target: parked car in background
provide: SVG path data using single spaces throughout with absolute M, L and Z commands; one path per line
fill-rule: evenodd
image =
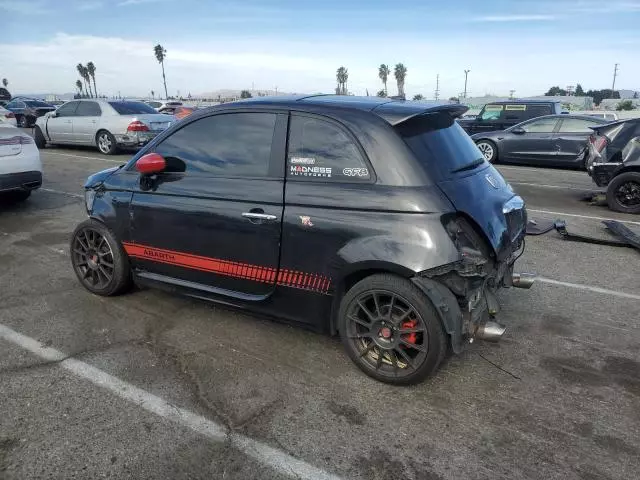
M 27 199 L 33 190 L 38 189 L 42 183 L 42 166 L 39 153 L 32 137 L 14 126 L 0 123 L 0 200 L 8 198 L 21 201 Z
M 2 87 L 0 87 L 0 106 L 4 106 L 10 101 L 12 97 L 10 93 L 6 88 Z
M 596 185 L 600 187 L 607 187 L 606 197 L 609 208 L 615 211 L 638 214 L 640 210 L 640 118 L 626 120 L 593 127 L 593 134 L 589 140 L 589 156 L 587 162 L 587 171 Z
M 575 115 L 580 115 L 593 117 L 598 118 L 604 120 L 608 122 L 617 121 L 619 118 L 617 112 L 605 111 L 572 111 L 571 113 Z
M 44 148 L 47 143 L 86 145 L 97 146 L 100 152 L 108 155 L 113 154 L 121 147 L 138 147 L 146 144 L 175 121 L 175 117 L 157 113 L 153 108 L 143 102 L 125 101 L 112 101 L 92 99 L 84 99 L 67 102 L 56 110 L 38 119 L 35 129 L 34 136 L 38 148 Z
M 183 102 L 177 101 L 166 101 L 168 102 L 161 103 L 159 107 L 154 107 L 158 112 L 163 113 L 173 114 L 173 110 L 176 108 L 183 106 Z
M 605 122 L 593 117 L 561 114 L 544 116 L 523 122 L 502 131 L 477 133 L 471 136 L 486 160 L 492 163 L 498 162 L 571 167 L 579 167 L 584 168 L 587 155 L 588 140 L 593 131 L 589 128 Z
M 460 119 L 458 122 L 470 136 L 476 133 L 503 130 L 527 120 L 541 116 L 556 114 L 561 114 L 562 110 L 560 102 L 549 100 L 516 100 L 512 101 L 503 101 L 486 104 L 475 118 L 470 120 Z
M 178 107 L 174 110 L 173 114 L 177 119 L 181 119 L 186 117 L 190 115 L 196 111 L 198 109 L 195 107 L 186 107 L 182 106 L 184 107 Z
M 5 108 L 0 106 L 0 126 L 5 125 L 17 126 L 17 122 L 14 113 L 10 111 Z
M 4 107 L 13 112 L 19 126 L 25 128 L 33 126 L 38 118 L 43 116 L 49 112 L 55 111 L 56 108 L 52 105 L 43 101 L 29 98 L 19 97 L 15 97 Z
M 175 124 L 123 166 L 94 174 L 85 183 L 88 219 L 79 224 L 71 238 L 71 263 L 80 283 L 93 294 L 108 296 L 124 291 L 132 280 L 255 311 L 325 332 L 340 333 L 347 354 L 365 373 L 381 381 L 398 384 L 416 383 L 436 370 L 449 349 L 458 354 L 471 338 L 499 339 L 505 328 L 488 319 L 497 308 L 494 292 L 504 286 L 531 286 L 513 274 L 514 261 L 523 254 L 526 217 L 524 202 L 485 159 L 454 119 L 467 110 L 464 105 L 396 101 L 374 97 L 307 96 L 255 99 L 201 110 Z

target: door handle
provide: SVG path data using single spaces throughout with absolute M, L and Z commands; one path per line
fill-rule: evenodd
M 255 220 L 272 221 L 277 219 L 278 218 L 274 215 L 269 214 L 254 212 L 243 212 L 241 217 L 247 218 L 251 220 Z

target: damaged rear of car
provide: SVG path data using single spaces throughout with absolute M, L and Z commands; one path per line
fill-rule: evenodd
M 640 118 L 636 118 L 593 127 L 594 132 L 589 139 L 589 156 L 587 160 L 587 171 L 596 185 L 600 187 L 607 187 L 606 197 L 609 208 L 619 212 L 636 214 L 640 213 Z

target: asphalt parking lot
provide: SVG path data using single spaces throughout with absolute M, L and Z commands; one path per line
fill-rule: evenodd
M 530 290 L 503 291 L 501 321 L 510 327 L 500 344 L 474 343 L 461 355 L 447 360 L 437 376 L 415 387 L 401 388 L 381 384 L 363 375 L 343 353 L 338 340 L 191 299 L 146 289 L 109 299 L 92 296 L 79 285 L 69 264 L 68 239 L 75 225 L 85 217 L 81 185 L 90 173 L 127 161 L 129 155 L 105 157 L 90 149 L 48 148 L 42 152 L 44 187 L 23 204 L 0 206 L 0 472 L 0 479 L 62 478 L 215 479 L 318 478 L 391 479 L 638 479 L 640 460 L 640 253 L 633 249 L 564 242 L 554 232 L 527 240 L 527 250 L 517 269 L 537 273 L 542 279 Z M 573 231 L 608 238 L 600 219 L 619 218 L 640 232 L 640 218 L 618 214 L 579 200 L 594 187 L 582 172 L 507 166 L 498 168 L 526 200 L 531 218 L 564 218 Z

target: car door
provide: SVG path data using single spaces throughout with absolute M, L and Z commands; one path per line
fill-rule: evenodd
M 141 175 L 133 194 L 131 210 L 133 220 L 132 241 L 124 246 L 140 276 L 246 300 L 263 300 L 274 290 L 279 263 L 284 187 L 284 163 L 287 116 L 283 113 L 260 111 L 220 113 L 190 121 L 159 143 L 154 150 L 166 160 L 167 167 L 163 173 L 150 177 Z
M 574 166 L 582 164 L 584 162 L 588 148 L 588 140 L 593 131 L 590 127 L 600 124 L 602 121 L 576 118 L 562 118 L 560 125 L 553 137 L 554 148 L 556 149 L 557 153 L 555 161 L 560 165 L 569 166 Z
M 542 164 L 553 162 L 557 155 L 553 142 L 553 134 L 558 122 L 558 118 L 553 116 L 537 118 L 520 124 L 507 130 L 508 136 L 503 141 L 500 152 L 501 158 L 505 161 L 521 163 Z
M 79 101 L 72 101 L 66 103 L 60 107 L 52 114 L 47 119 L 45 125 L 45 135 L 54 143 L 75 143 L 73 139 L 73 128 L 72 121 L 79 104 Z
M 79 104 L 72 121 L 72 133 L 74 142 L 89 145 L 94 145 L 99 124 L 100 117 L 102 113 L 99 104 L 94 101 L 82 100 Z

